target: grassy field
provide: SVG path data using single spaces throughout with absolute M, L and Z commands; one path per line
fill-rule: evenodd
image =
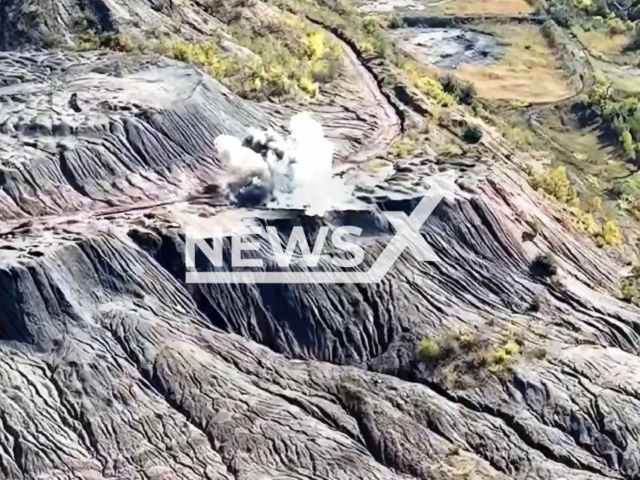
M 615 145 L 615 138 L 603 130 L 597 117 L 587 116 L 587 110 L 582 107 L 559 106 L 538 112 L 532 125 L 527 120 L 528 115 L 525 111 L 506 113 L 503 117 L 505 124 L 503 131 L 505 137 L 547 165 L 545 174 L 530 179 L 533 185 L 544 184 L 544 191 L 564 205 L 573 223 L 578 230 L 591 236 L 596 243 L 606 248 L 617 245 L 619 232 L 610 237 L 608 228 L 624 232 L 624 238 L 635 238 L 637 231 L 638 200 L 640 196 L 640 174 L 635 173 L 635 168 L 632 162 L 627 161 Z M 566 190 L 574 193 L 566 195 Z
M 589 51 L 593 56 L 598 57 L 616 55 L 622 54 L 624 49 L 630 42 L 631 38 L 629 33 L 613 34 L 604 30 L 593 30 L 587 31 L 579 26 L 575 26 L 572 30 L 576 35 L 580 41 Z
M 526 102 L 542 102 L 559 100 L 573 94 L 566 81 L 561 62 L 549 47 L 537 26 L 531 25 L 491 25 L 482 27 L 482 30 L 496 36 L 505 49 L 504 56 L 497 62 L 488 66 L 462 65 L 455 71 L 455 75 L 463 80 L 474 83 L 480 97 L 492 100 L 506 100 Z
M 505 137 L 513 143 L 524 149 L 531 151 L 553 152 L 556 159 L 561 163 L 567 165 L 573 173 L 579 173 L 581 177 L 593 176 L 605 180 L 629 174 L 629 165 L 620 160 L 619 153 L 611 142 L 613 139 L 604 138 L 596 123 L 580 122 L 577 115 L 571 112 L 569 107 L 559 107 L 546 109 L 535 116 L 537 127 L 533 128 L 527 120 L 527 113 L 523 111 L 504 115 L 503 119 L 507 125 L 503 131 Z
M 524 0 L 495 0 L 491 1 L 481 0 L 449 0 L 442 2 L 436 2 L 441 10 L 448 15 L 458 14 L 463 15 L 511 15 L 531 13 L 534 9 Z
M 545 135 L 556 145 L 561 145 L 565 151 L 559 152 L 561 157 L 576 170 L 580 170 L 583 175 L 589 175 L 605 180 L 624 175 L 629 172 L 628 165 L 618 159 L 618 154 L 616 150 L 597 128 L 595 124 L 580 125 L 576 117 L 564 109 L 560 110 L 555 109 L 539 117 L 541 127 Z
M 614 88 L 618 90 L 634 93 L 640 92 L 640 67 L 638 63 L 638 52 L 629 50 L 628 47 L 632 38 L 632 33 L 613 34 L 603 30 L 593 30 L 587 31 L 576 25 L 572 30 L 580 41 L 589 52 L 598 80 L 604 83 L 612 83 Z
M 640 67 L 628 67 L 615 65 L 610 63 L 597 60 L 591 60 L 596 72 L 596 76 L 598 80 L 604 83 L 612 83 L 615 89 L 631 93 L 640 93 Z
M 579 26 L 575 26 L 571 29 L 579 40 L 589 52 L 593 58 L 610 62 L 614 62 L 618 64 L 635 66 L 638 61 L 638 52 L 630 49 L 629 46 L 632 42 L 633 34 L 632 30 L 621 33 L 616 33 L 603 29 L 592 29 L 588 31 Z

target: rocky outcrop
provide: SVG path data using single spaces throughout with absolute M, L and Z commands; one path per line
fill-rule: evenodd
M 0 20 L 4 26 L 0 35 L 0 50 L 25 49 L 36 47 L 48 48 L 72 45 L 77 37 L 89 31 L 94 31 L 97 35 L 118 32 L 124 32 L 136 37 L 154 36 L 177 32 L 187 38 L 195 38 L 213 34 L 219 31 L 222 23 L 215 15 L 217 9 L 216 2 L 210 1 L 181 3 L 170 0 L 136 0 L 132 1 L 116 0 L 109 1 L 101 0 L 90 1 L 72 0 L 55 1 L 51 0 L 5 0 L 0 9 Z
M 637 311 L 571 283 L 561 293 L 529 276 L 527 256 L 491 204 L 491 197 L 473 197 L 443 204 L 422 231 L 443 261 L 437 265 L 419 263 L 408 252 L 379 285 L 336 285 L 184 285 L 180 231 L 157 231 L 162 242 L 150 251 L 129 241 L 117 221 L 98 234 L 70 243 L 64 234 L 41 258 L 31 258 L 22 253 L 5 265 L 2 281 L 3 382 L 2 431 L 9 448 L 1 458 L 10 478 L 34 478 L 39 471 L 63 479 L 65 474 L 135 477 L 137 471 L 153 478 L 256 478 L 298 474 L 305 477 L 362 478 L 428 477 L 435 468 L 447 479 L 469 471 L 483 478 L 502 474 L 520 478 L 631 478 L 635 477 L 638 403 L 634 377 L 639 361 L 630 351 L 638 347 Z M 545 358 L 523 356 L 512 375 L 470 370 L 462 373 L 466 386 L 452 386 L 431 371 L 415 354 L 417 339 L 456 327 L 479 330 L 495 340 L 504 328 L 516 330 L 527 346 L 539 346 L 545 349 Z M 530 312 L 528 306 L 542 290 L 550 296 L 542 311 Z M 382 229 L 366 252 L 374 258 L 388 232 Z M 574 244 L 577 263 L 589 266 L 588 250 Z M 413 203 L 394 201 L 385 207 L 410 211 Z M 359 221 L 373 233 L 370 216 Z
M 171 222 L 200 219 L 239 221 L 233 210 L 203 210 L 202 205 L 162 206 L 79 223 L 34 220 L 31 233 L 3 242 L 5 265 L 2 280 L 3 383 L 8 393 L 0 409 L 7 446 L 2 465 L 12 478 L 34 478 L 39 471 L 62 479 L 73 471 L 83 477 L 220 478 L 273 478 L 296 475 L 308 478 L 462 478 L 471 472 L 479 478 L 633 478 L 637 473 L 637 358 L 633 353 L 639 344 L 637 310 L 585 286 L 592 280 L 604 285 L 616 277 L 610 262 L 583 243 L 569 239 L 540 200 L 524 186 L 498 170 L 473 169 L 477 190 L 442 204 L 421 230 L 442 261 L 436 264 L 418 262 L 408 250 L 378 285 L 185 285 L 183 234 Z M 450 358 L 436 368 L 415 353 L 418 340 L 451 331 L 480 332 L 490 342 L 499 342 L 506 328 L 518 336 L 524 350 L 512 373 L 470 367 L 458 370 L 453 382 L 444 374 Z M 367 266 L 392 236 L 378 209 L 412 211 L 420 195 L 409 181 L 432 170 L 427 164 L 408 166 L 373 191 L 359 194 L 373 204 L 369 213 L 335 212 L 325 220 L 331 225 L 357 224 L 367 232 Z M 561 289 L 528 273 L 532 252 L 518 242 L 522 224 L 514 212 L 536 216 L 544 225 L 532 248 L 557 250 L 565 285 Z M 253 219 L 277 225 L 283 230 L 306 219 L 293 212 L 253 212 Z M 43 243 L 42 238 L 49 238 L 45 253 L 36 257 L 24 247 Z M 542 293 L 546 297 L 539 311 L 530 307 Z M 49 438 L 66 439 L 53 445 Z

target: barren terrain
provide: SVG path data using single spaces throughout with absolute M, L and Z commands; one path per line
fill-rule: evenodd
M 0 479 L 223 479 L 246 480 L 325 479 L 640 479 L 640 308 L 620 298 L 620 283 L 635 257 L 633 242 L 614 248 L 599 248 L 596 236 L 578 228 L 568 210 L 528 180 L 547 164 L 552 153 L 532 152 L 506 137 L 489 114 L 454 97 L 384 51 L 382 20 L 358 30 L 376 49 L 371 53 L 348 25 L 329 26 L 327 18 L 341 17 L 339 4 L 242 4 L 243 16 L 255 22 L 288 9 L 321 31 L 324 41 L 337 44 L 340 61 L 339 75 L 319 84 L 317 94 L 242 98 L 224 85 L 223 54 L 192 46 L 221 36 L 232 55 L 258 56 L 229 33 L 226 5 L 191 1 L 10 1 L 1 3 L 0 110 Z M 382 212 L 401 211 L 409 215 L 429 188 L 429 177 L 442 170 L 456 172 L 456 197 L 442 202 L 419 231 L 442 261 L 421 263 L 408 248 L 381 282 L 370 284 L 185 284 L 185 226 L 277 225 L 285 243 L 292 226 L 360 226 L 367 270 L 396 233 Z M 244 137 L 250 127 L 270 127 L 285 132 L 290 115 L 308 110 L 337 147 L 333 168 L 354 188 L 354 197 L 367 208 L 342 208 L 311 218 L 298 209 L 240 208 L 219 193 L 228 173 L 213 140 L 221 133 Z M 526 74 L 518 66 L 460 67 L 460 77 L 477 83 L 477 96 L 528 101 L 522 117 L 541 121 L 546 108 L 562 107 L 593 84 L 581 45 L 551 48 L 538 36 L 538 23 L 513 23 L 506 32 L 530 32 Z M 124 48 L 124 37 L 104 37 L 92 48 L 70 48 L 88 26 L 101 35 L 126 31 L 132 38 L 161 27 L 182 37 L 183 60 L 154 48 Z M 531 14 L 522 2 L 496 2 L 496 10 L 461 8 L 457 14 Z M 258 255 L 271 272 L 277 267 L 264 235 Z M 467 69 L 494 68 L 489 84 Z M 333 267 L 322 257 L 316 270 L 327 271 Z M 501 78 L 515 68 L 523 79 Z M 477 141 L 469 140 L 471 125 L 480 132 Z M 527 74 L 541 83 L 523 87 Z M 518 57 L 507 45 L 506 63 Z M 290 270 L 307 269 L 299 258 Z M 271 82 L 265 67 L 257 78 Z M 211 269 L 200 256 L 196 268 Z

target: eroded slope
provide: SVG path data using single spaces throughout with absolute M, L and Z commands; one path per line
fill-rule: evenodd
M 2 56 L 0 149 L 3 153 L 0 255 L 0 383 L 0 470 L 6 478 L 223 478 L 248 479 L 321 478 L 586 478 L 637 478 L 640 401 L 638 387 L 639 311 L 611 296 L 620 266 L 565 227 L 556 211 L 521 179 L 516 152 L 487 127 L 482 145 L 493 155 L 481 158 L 427 158 L 398 164 L 397 171 L 379 172 L 377 188 L 358 188 L 357 195 L 372 206 L 368 211 L 332 212 L 323 219 L 302 217 L 298 212 L 242 211 L 202 192 L 224 174 L 212 144 L 217 133 L 243 134 L 247 127 L 275 123 L 278 128 L 289 109 L 243 102 L 204 74 L 184 65 L 152 57 L 136 58 L 110 54 L 8 54 Z M 244 219 L 282 227 L 354 224 L 364 227 L 368 266 L 394 235 L 381 210 L 411 211 L 424 192 L 423 179 L 439 169 L 454 169 L 459 176 L 457 198 L 442 204 L 421 231 L 443 262 L 419 263 L 408 250 L 379 285 L 185 285 L 183 226 L 234 225 Z M 342 94 L 331 109 L 320 102 L 310 106 L 335 137 L 345 139 L 341 157 L 358 161 L 385 147 L 401 124 L 352 51 L 346 76 L 367 85 Z M 426 359 L 418 353 L 418 341 L 459 331 L 478 336 L 492 350 L 515 337 L 520 353 L 508 370 L 485 368 L 466 356 L 463 346 L 455 355 Z M 554 280 L 532 274 L 531 260 L 546 250 L 557 253 L 559 274 Z M 370 184 L 372 174 L 354 168 L 347 176 L 356 185 Z M 532 241 L 522 242 L 532 217 L 542 226 Z M 352 107 L 359 97 L 366 114 Z M 69 99 L 77 92 L 79 113 Z

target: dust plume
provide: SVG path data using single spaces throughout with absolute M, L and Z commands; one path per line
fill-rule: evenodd
M 325 138 L 322 126 L 307 113 L 300 113 L 290 119 L 289 134 L 286 138 L 269 128 L 265 130 L 250 129 L 248 136 L 242 141 L 232 135 L 220 135 L 213 141 L 228 174 L 226 193 L 229 199 L 240 206 L 250 206 L 265 205 L 269 207 L 294 208 L 304 209 L 307 215 L 324 215 L 326 211 L 344 204 L 352 197 L 352 190 L 339 178 L 333 178 L 332 167 L 334 148 L 333 144 Z

